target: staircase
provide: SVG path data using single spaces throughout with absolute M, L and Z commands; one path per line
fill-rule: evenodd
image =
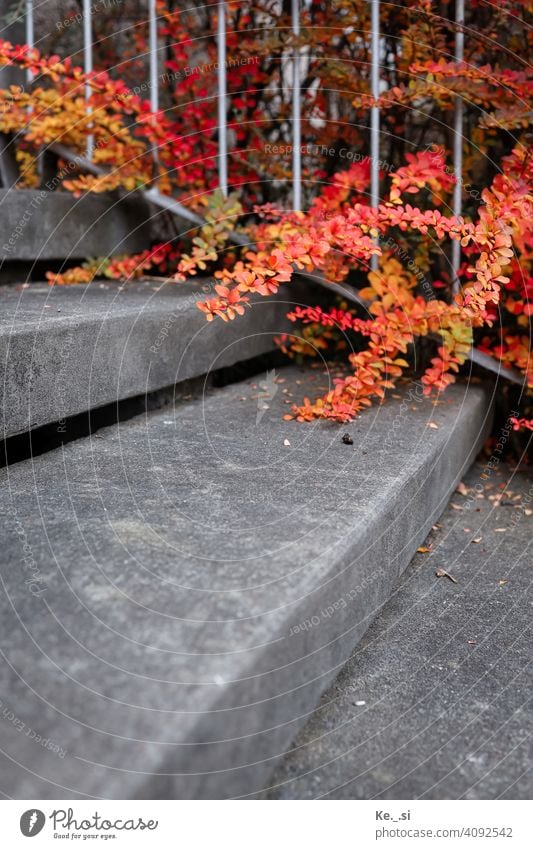
M 332 377 L 323 369 L 281 367 L 273 357 L 273 335 L 288 329 L 285 315 L 291 300 L 306 304 L 307 289 L 293 284 L 274 299 L 259 299 L 240 321 L 206 323 L 194 303 L 213 283 L 205 279 L 187 285 L 103 284 L 65 288 L 4 286 L 0 334 L 6 467 L 0 471 L 2 522 L 1 668 L 0 743 L 3 779 L 0 791 L 15 798 L 227 798 L 258 793 L 269 781 L 278 762 L 387 599 L 480 446 L 491 421 L 490 395 L 480 385 L 456 385 L 435 405 L 408 385 L 384 406 L 371 409 L 353 425 L 302 424 L 282 420 L 291 403 L 326 390 Z M 347 429 L 354 444 L 341 441 Z

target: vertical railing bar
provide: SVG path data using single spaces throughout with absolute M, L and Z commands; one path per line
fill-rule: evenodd
M 371 53 L 371 96 L 376 102 L 380 94 L 380 5 L 379 0 L 371 0 L 371 43 L 370 47 Z M 371 162 L 371 186 L 370 199 L 372 208 L 377 210 L 379 203 L 379 159 L 380 141 L 379 137 L 380 127 L 380 108 L 374 104 L 371 108 L 370 144 Z M 371 268 L 376 271 L 378 263 L 377 255 L 371 257 Z
M 151 111 L 155 113 L 159 107 L 158 67 L 158 58 L 157 51 L 158 47 L 157 40 L 157 25 L 156 0 L 149 0 L 149 69 L 150 99 Z
M 148 0 L 149 46 L 149 76 L 150 98 L 150 105 L 152 113 L 157 113 L 159 106 L 158 62 L 158 46 L 157 17 L 156 0 Z M 156 176 L 158 159 L 158 151 L 155 145 L 152 149 L 152 154 L 154 161 L 154 177 Z
M 462 189 L 463 179 L 462 175 L 463 161 L 463 99 L 458 93 L 455 98 L 454 120 L 453 168 L 455 181 L 453 195 L 453 215 L 459 217 L 462 213 Z M 455 21 L 458 26 L 455 37 L 455 63 L 462 63 L 464 56 L 464 0 L 456 0 L 455 11 Z M 453 291 L 455 295 L 460 289 L 459 271 L 461 260 L 461 243 L 455 239 L 452 243 L 452 259 Z
M 25 32 L 26 43 L 30 48 L 34 47 L 35 40 L 34 27 L 33 0 L 26 0 L 26 9 Z M 34 75 L 29 67 L 26 72 L 26 79 L 28 84 L 32 83 Z
M 91 0 L 83 0 L 83 30 L 84 52 L 84 71 L 86 76 L 92 74 L 93 68 L 92 20 L 91 17 Z M 86 156 L 89 161 L 92 160 L 94 148 L 94 135 L 88 134 L 86 141 Z M 86 115 L 89 116 L 93 113 L 89 103 L 92 91 L 90 83 L 86 80 L 85 87 Z
M 228 193 L 228 144 L 227 121 L 227 90 L 226 67 L 226 4 L 221 0 L 218 5 L 218 37 L 217 41 L 218 53 L 218 148 L 219 187 L 225 197 Z
M 299 44 L 295 43 L 292 62 L 292 169 L 293 199 L 293 209 L 297 211 L 301 210 L 302 202 L 302 188 L 301 181 L 302 177 L 301 154 L 301 90 L 300 67 L 300 51 Z M 300 38 L 300 11 L 299 0 L 292 0 L 292 30 L 293 36 L 296 41 Z

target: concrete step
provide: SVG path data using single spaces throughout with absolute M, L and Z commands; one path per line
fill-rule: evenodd
M 31 284 L 26 290 L 9 286 L 0 288 L 2 311 L 0 318 L 0 401 L 3 412 L 3 434 L 5 438 L 120 400 L 160 389 L 254 357 L 274 349 L 273 335 L 294 329 L 286 317 L 294 298 L 305 304 L 304 284 L 291 284 L 290 291 L 281 288 L 276 298 L 257 298 L 239 321 L 226 324 L 218 320 L 208 324 L 195 303 L 213 293 L 213 279 L 198 279 L 190 283 L 176 284 L 94 282 L 88 286 L 63 287 Z
M 475 454 L 491 422 L 490 396 L 480 385 L 455 385 L 436 406 L 407 386 L 402 398 L 370 410 L 350 427 L 322 423 L 307 425 L 282 420 L 290 402 L 328 389 L 328 374 L 291 368 L 207 394 L 193 401 L 116 426 L 0 472 L 2 587 L 0 614 L 3 661 L 0 712 L 1 792 L 15 798 L 230 798 L 260 791 L 299 729 L 395 587 L 399 577 Z M 340 436 L 349 429 L 355 444 L 346 446 Z
M 326 693 L 270 782 L 269 799 L 532 799 L 533 713 L 531 590 L 533 477 L 530 469 L 478 462 L 465 477 L 463 494 L 457 492 L 424 546 L 432 551 L 416 555 L 389 600 L 330 689 Z M 435 576 L 437 570 L 444 568 L 456 579 Z
M 1 262 L 52 260 L 80 260 L 90 256 L 99 257 L 139 252 L 145 249 L 150 242 L 150 222 L 152 214 L 148 203 L 138 198 L 121 199 L 100 195 L 87 195 L 77 198 L 68 192 L 43 189 L 10 189 L 0 189 L 0 258 Z

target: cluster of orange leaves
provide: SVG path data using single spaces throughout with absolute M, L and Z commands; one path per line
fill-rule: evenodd
M 528 419 L 521 417 L 520 418 L 514 417 L 510 417 L 509 421 L 513 425 L 513 429 L 516 430 L 527 429 L 525 430 L 533 431 L 533 420 Z
M 209 321 L 216 316 L 228 321 L 243 313 L 252 294 L 275 294 L 279 286 L 299 270 L 329 272 L 337 266 L 366 268 L 372 255 L 379 256 L 379 271 L 368 273 L 369 286 L 358 293 L 368 300 L 369 317 L 363 320 L 343 311 L 324 313 L 318 308 L 305 313 L 295 309 L 290 318 L 341 331 L 355 331 L 367 340 L 367 349 L 350 353 L 348 358 L 352 373 L 337 381 L 333 391 L 313 402 L 307 399 L 292 412 L 300 421 L 324 418 L 347 422 L 375 399 L 381 399 L 408 365 L 405 354 L 416 337 L 429 336 L 440 338 L 440 346 L 421 379 L 426 393 L 447 388 L 471 349 L 473 328 L 492 324 L 494 309 L 500 300 L 501 288 L 511 282 L 507 273 L 514 258 L 512 233 L 518 222 L 532 221 L 533 199 L 530 192 L 531 164 L 519 148 L 507 160 L 504 171 L 484 193 L 476 222 L 399 202 L 398 194 L 424 182 L 449 185 L 448 174 L 442 169 L 429 168 L 426 153 L 414 155 L 393 182 L 394 196 L 373 209 L 363 202 L 347 202 L 343 185 L 336 184 L 323 203 L 316 202 L 307 214 L 291 213 L 258 225 L 253 235 L 262 250 L 250 251 L 232 267 L 216 273 L 220 280 L 216 297 L 198 304 Z M 459 241 L 465 254 L 473 260 L 464 272 L 468 279 L 453 303 L 414 294 L 415 278 L 404 270 L 386 246 L 386 235 L 395 229 L 441 240 L 445 237 Z M 526 350 L 517 364 L 525 370 L 528 387 L 533 387 L 533 373 Z M 313 344 L 308 336 L 294 343 L 299 351 Z M 292 347 L 285 337 L 281 342 L 287 351 Z M 347 178 L 354 177 L 357 164 Z
M 109 279 L 126 281 L 142 278 L 149 271 L 153 269 L 163 269 L 173 258 L 175 251 L 167 244 L 157 244 L 151 248 L 134 255 L 124 255 L 111 258 L 97 258 L 88 260 L 80 266 L 73 267 L 61 272 L 46 272 L 46 277 L 50 285 L 58 285 L 87 284 L 92 282 L 95 278 L 102 277 Z
M 77 194 L 88 191 L 100 193 L 120 188 L 130 191 L 147 186 L 157 179 L 159 191 L 168 194 L 187 179 L 179 165 L 193 156 L 194 140 L 177 134 L 174 125 L 162 111 L 153 113 L 148 102 L 131 91 L 122 81 L 112 79 L 106 71 L 95 71 L 87 75 L 68 58 L 62 59 L 57 55 L 43 56 L 37 49 L 0 40 L 0 66 L 14 65 L 32 72 L 35 80 L 30 91 L 15 85 L 0 90 L 0 132 L 15 133 L 24 146 L 18 155 L 23 171 L 20 187 L 32 185 L 35 178 L 35 159 L 40 148 L 61 144 L 84 156 L 88 137 L 93 138 L 93 162 L 102 173 L 70 175 L 70 168 L 61 168 L 62 186 Z M 85 94 L 87 85 L 90 93 L 86 101 Z M 153 150 L 159 154 L 154 159 Z
M 466 102 L 483 108 L 485 112 L 478 125 L 483 128 L 496 127 L 510 130 L 530 126 L 530 105 L 533 86 L 533 81 L 530 70 L 517 71 L 506 68 L 500 69 L 487 64 L 482 66 L 465 63 L 460 65 L 442 58 L 438 60 L 416 61 L 409 65 L 409 82 L 390 87 L 376 102 L 384 110 L 430 98 L 444 108 L 453 108 L 455 94 L 459 93 Z M 363 93 L 354 99 L 353 105 L 359 108 L 367 109 L 375 103 L 371 96 Z M 494 103 L 499 103 L 499 108 L 495 110 Z
M 522 370 L 529 388 L 533 388 L 529 337 L 531 278 L 524 271 L 530 261 L 533 244 L 532 161 L 519 146 L 502 162 L 502 172 L 484 192 L 475 222 L 444 214 L 436 207 L 453 186 L 443 150 L 437 148 L 411 155 L 390 177 L 389 193 L 376 210 L 371 208 L 363 194 L 369 183 L 368 159 L 336 175 L 306 213 L 284 213 L 268 208 L 259 223 L 246 231 L 255 245 L 217 271 L 216 296 L 198 304 L 209 322 L 217 317 L 227 322 L 243 314 L 253 295 L 271 296 L 298 271 L 319 272 L 328 280 L 341 283 L 354 268 L 368 276 L 368 285 L 358 293 L 368 304 L 365 319 L 346 310 L 293 312 L 290 317 L 303 323 L 302 337 L 280 341 L 291 352 L 322 348 L 340 334 L 357 333 L 367 346 L 347 355 L 351 370 L 325 397 L 295 407 L 292 414 L 302 421 L 317 418 L 348 421 L 391 388 L 407 366 L 407 348 L 419 336 L 437 337 L 441 342 L 422 379 L 427 393 L 447 387 L 469 352 L 475 327 L 493 328 L 500 308 L 514 318 L 513 332 L 504 323 L 497 339 L 491 331 L 481 346 L 504 363 Z M 76 176 L 62 184 L 73 191 L 107 191 L 120 187 L 132 190 L 158 179 L 160 191 L 171 193 L 171 173 L 180 175 L 180 163 L 191 157 L 190 142 L 179 136 L 163 114 L 152 115 L 147 104 L 102 71 L 87 76 L 67 60 L 41 56 L 37 50 L 0 41 L 0 65 L 15 63 L 36 75 L 38 82 L 30 93 L 15 87 L 0 93 L 0 131 L 21 133 L 33 149 L 59 141 L 82 153 L 89 133 L 95 141 L 94 161 L 104 169 L 102 176 Z M 520 127 L 526 121 L 524 106 L 531 94 L 531 82 L 524 72 L 429 61 L 412 63 L 410 83 L 389 89 L 379 100 L 384 110 L 420 97 L 430 97 L 446 108 L 451 106 L 460 85 L 463 98 L 488 110 L 483 126 Z M 395 257 L 395 232 L 410 238 L 459 241 L 467 262 L 461 271 L 462 289 L 452 303 L 415 294 L 417 275 L 403 270 Z M 54 283 L 89 282 L 98 274 L 119 279 L 131 279 L 176 259 L 167 244 L 131 257 L 91 261 L 48 279 Z M 223 208 L 194 240 L 190 254 L 182 254 L 173 271 L 176 281 L 211 268 L 229 232 Z M 434 208 L 420 209 L 405 200 L 423 190 L 429 190 Z M 18 155 L 31 185 L 31 155 L 22 148 Z M 362 94 L 354 104 L 365 109 L 372 101 Z M 91 92 L 88 115 L 83 91 L 88 82 Z M 378 258 L 378 270 L 367 273 L 372 256 Z M 499 111 L 489 114 L 497 96 Z

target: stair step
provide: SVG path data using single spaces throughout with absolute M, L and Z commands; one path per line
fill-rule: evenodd
M 268 780 L 278 760 L 385 601 L 479 447 L 491 421 L 490 395 L 480 385 L 455 385 L 436 406 L 406 386 L 403 398 L 370 410 L 351 426 L 283 421 L 288 402 L 315 395 L 328 386 L 327 374 L 291 368 L 209 393 L 193 401 L 120 424 L 0 472 L 3 591 L 0 604 L 3 656 L 0 737 L 2 791 L 14 798 L 227 798 L 258 792 Z M 344 430 L 350 430 L 354 445 L 341 442 Z
M 533 518 L 522 511 L 533 499 L 533 477 L 524 469 L 518 470 L 477 462 L 463 480 L 469 492 L 455 496 L 427 541 L 432 552 L 416 554 L 392 596 L 318 706 L 270 781 L 269 799 L 531 799 L 533 794 L 532 750 L 531 603 L 531 547 Z M 440 567 L 450 571 L 457 583 L 435 574 Z M 500 506 L 492 499 L 503 487 L 505 494 Z
M 69 192 L 59 191 L 9 188 L 0 190 L 0 257 L 1 261 L 80 260 L 90 256 L 111 256 L 142 251 L 150 242 L 150 206 L 137 196 L 119 200 L 115 197 L 92 195 L 87 195 L 77 198 Z
M 163 388 L 254 357 L 274 349 L 273 334 L 295 329 L 285 316 L 294 297 L 303 293 L 303 284 L 291 285 L 290 293 L 281 288 L 276 298 L 258 298 L 239 320 L 227 324 L 220 321 L 207 322 L 195 303 L 213 293 L 214 280 L 200 279 L 185 284 L 136 282 L 123 285 L 113 282 L 64 287 L 33 284 L 22 290 L 10 286 L 0 288 L 3 309 L 0 318 L 0 385 L 4 438 L 50 423 L 54 423 L 90 409 Z

